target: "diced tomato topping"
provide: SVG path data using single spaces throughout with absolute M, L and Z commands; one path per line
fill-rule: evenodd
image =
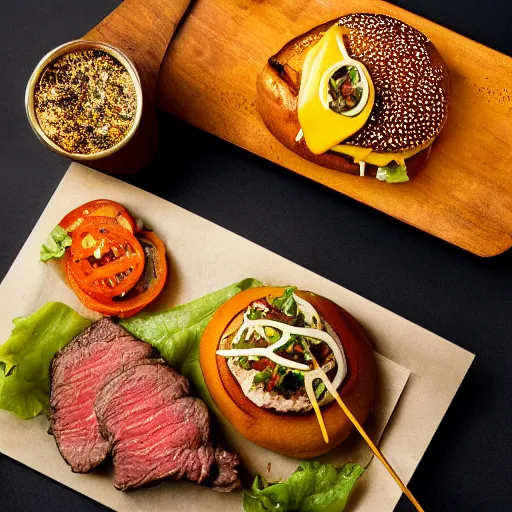
M 251 362 L 251 367 L 256 370 L 261 371 L 265 370 L 268 367 L 273 368 L 275 367 L 275 363 L 269 359 L 267 358 L 262 358 L 258 360 L 256 360 Z
M 265 390 L 270 392 L 275 386 L 279 380 L 279 376 L 280 377 L 278 373 L 273 373 L 265 388 Z

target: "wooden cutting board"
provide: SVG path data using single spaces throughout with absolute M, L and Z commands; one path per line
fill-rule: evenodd
M 203 0 L 197 0 L 175 35 L 160 70 L 158 97 L 158 107 L 191 124 L 442 239 L 481 256 L 496 256 L 512 246 L 512 59 L 422 18 L 387 3 L 374 0 Z M 449 67 L 453 98 L 448 122 L 434 147 L 433 155 L 427 168 L 409 183 L 394 186 L 369 178 L 353 177 L 320 167 L 300 158 L 282 146 L 268 131 L 258 115 L 256 104 L 256 77 L 266 60 L 292 38 L 319 24 L 350 12 L 375 12 L 387 14 L 404 21 L 421 30 L 434 42 Z

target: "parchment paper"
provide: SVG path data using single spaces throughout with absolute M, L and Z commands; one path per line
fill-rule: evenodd
M 12 326 L 11 320 L 17 316 L 30 314 L 48 301 L 61 300 L 83 314 L 89 314 L 65 284 L 54 266 L 39 262 L 39 248 L 57 222 L 71 209 L 89 200 L 107 197 L 124 204 L 158 232 L 169 250 L 171 266 L 170 282 L 164 293 L 152 306 L 154 310 L 189 301 L 246 277 L 255 277 L 268 284 L 293 284 L 326 296 L 343 306 L 361 322 L 369 334 L 378 355 L 380 390 L 368 428 L 378 439 L 389 417 L 393 413 L 382 438 L 381 449 L 405 482 L 409 481 L 471 363 L 474 355 L 328 280 L 177 206 L 125 183 L 77 164 L 72 164 L 0 287 L 1 318 L 0 323 L 0 340 L 8 339 Z M 241 511 L 241 493 L 220 494 L 187 482 L 170 482 L 157 487 L 124 494 L 113 489 L 108 468 L 85 475 L 73 474 L 58 453 L 53 438 L 46 434 L 47 420 L 43 417 L 23 421 L 4 411 L 0 411 L 0 451 L 68 486 L 117 510 L 145 511 L 162 510 L 199 511 L 204 510 Z M 359 485 L 349 510 L 387 512 L 394 508 L 402 493 L 379 462 L 374 459 Z M 296 464 L 248 444 L 241 457 L 260 470 L 270 462 L 272 476 L 287 475 Z M 349 445 L 333 456 L 369 460 L 368 451 L 354 439 L 355 446 Z M 234 445 L 241 442 L 233 435 L 230 440 Z
M 373 441 L 378 443 L 397 404 L 410 375 L 410 371 L 394 362 L 376 353 L 378 372 L 377 390 L 372 411 L 365 425 L 365 429 Z M 239 454 L 244 467 L 253 474 L 260 474 L 270 481 L 275 481 L 288 477 L 297 467 L 297 459 L 283 456 L 270 451 L 248 442 L 226 421 L 223 425 L 226 438 L 225 445 Z M 321 457 L 314 459 L 323 462 L 331 463 L 336 467 L 341 467 L 345 462 L 354 461 L 366 467 L 370 462 L 373 456 L 372 452 L 355 430 L 343 444 Z

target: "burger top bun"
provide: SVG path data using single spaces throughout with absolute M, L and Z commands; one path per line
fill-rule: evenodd
M 317 155 L 312 153 L 299 133 L 301 128 L 297 114 L 297 102 L 303 64 L 308 49 L 320 40 L 324 33 L 336 23 L 350 30 L 346 38 L 346 48 L 350 57 L 362 63 L 370 73 L 375 90 L 375 102 L 369 119 L 359 131 L 340 143 L 350 146 L 369 148 L 378 153 L 398 153 L 424 146 L 424 150 L 407 160 L 409 176 L 426 164 L 432 147 L 428 145 L 440 133 L 447 119 L 450 95 L 449 77 L 445 63 L 431 41 L 418 30 L 399 20 L 380 14 L 354 13 L 318 26 L 292 40 L 270 59 L 260 74 L 257 83 L 259 112 L 264 122 L 275 137 L 284 145 L 299 155 L 322 166 L 354 174 L 359 174 L 359 166 L 351 157 L 332 151 Z M 376 166 L 369 166 L 369 175 L 375 175 Z
M 280 413 L 257 406 L 246 397 L 237 381 L 232 374 L 224 358 L 216 354 L 220 341 L 225 333 L 234 332 L 241 324 L 241 315 L 253 301 L 272 295 L 279 298 L 283 293 L 285 288 L 261 287 L 240 292 L 217 310 L 202 336 L 200 348 L 200 364 L 209 391 L 217 407 L 224 416 L 244 437 L 265 448 L 296 458 L 310 458 L 326 453 L 345 440 L 354 427 L 335 401 L 320 407 L 329 437 L 329 444 L 324 441 L 315 413 L 311 411 L 304 413 Z M 307 291 L 295 291 L 297 295 L 310 303 L 341 340 L 347 365 L 347 374 L 338 389 L 339 394 L 358 421 L 363 423 L 369 414 L 375 390 L 376 368 L 373 351 L 363 330 L 356 320 L 342 308 L 328 299 Z

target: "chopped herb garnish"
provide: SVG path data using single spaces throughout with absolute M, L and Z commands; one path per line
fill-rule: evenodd
M 354 67 L 353 67 L 349 69 L 349 77 L 352 83 L 353 84 L 357 84 L 359 81 L 359 74 L 358 70 Z
M 237 359 L 237 364 L 241 367 L 246 370 L 250 370 L 251 368 L 251 366 L 249 361 L 247 357 L 241 357 Z
M 329 108 L 337 113 L 347 112 L 355 108 L 359 103 L 361 99 L 363 91 L 360 74 L 359 70 L 354 66 L 343 66 L 334 72 L 329 81 L 328 92 L 331 99 L 329 103 Z
M 279 365 L 276 368 L 276 373 L 278 373 L 280 375 L 285 375 L 287 371 L 288 370 L 284 367 Z
M 293 295 L 295 288 L 289 286 L 285 291 L 281 297 L 274 299 L 272 305 L 280 310 L 288 316 L 293 317 L 297 316 L 298 311 L 298 307 Z
M 263 313 L 265 313 L 261 310 L 253 308 L 250 308 L 247 314 L 247 318 L 251 320 L 257 320 L 263 318 Z
M 270 379 L 272 375 L 272 368 L 268 367 L 264 369 L 266 370 L 261 371 L 255 375 L 253 380 L 253 384 L 265 383 L 266 384 Z
M 316 385 L 315 390 L 315 396 L 317 399 L 318 400 L 326 389 L 325 383 L 324 382 L 320 380 L 318 384 Z
M 304 376 L 302 372 L 296 371 L 288 371 L 284 376 L 275 390 L 287 397 L 292 394 L 303 388 L 304 384 Z
M 254 348 L 260 346 L 261 346 L 261 344 L 257 344 L 252 342 L 243 340 L 239 340 L 238 342 L 232 344 L 232 349 L 247 349 Z
M 282 334 L 280 331 L 271 327 L 266 327 L 264 328 L 266 339 L 272 344 L 276 342 L 281 338 Z

